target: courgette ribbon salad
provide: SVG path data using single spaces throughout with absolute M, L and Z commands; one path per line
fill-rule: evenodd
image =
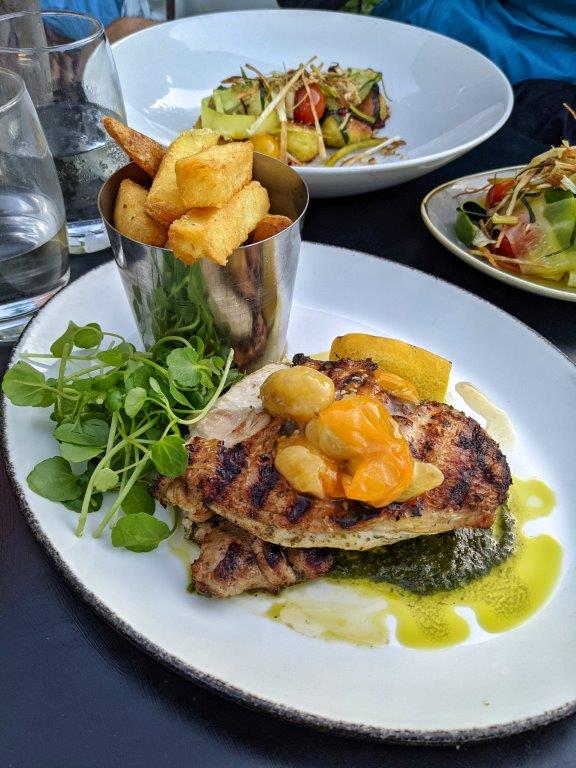
M 536 157 L 513 177 L 490 178 L 486 187 L 476 190 L 483 197 L 473 197 L 460 203 L 455 224 L 456 235 L 473 254 L 481 256 L 497 268 L 535 278 L 540 278 L 565 284 L 570 287 L 576 287 L 576 147 L 564 142 L 561 146 L 555 147 Z
M 390 114 L 389 106 L 383 90 L 381 73 L 372 69 L 346 68 L 334 63 L 327 68 L 315 63 L 314 57 L 296 69 L 264 74 L 248 63 L 241 73 L 225 79 L 201 104 L 200 126 L 213 130 L 230 139 L 252 141 L 256 150 L 295 165 L 307 165 L 317 160 L 320 164 L 332 167 L 362 163 L 375 164 L 378 156 L 393 154 L 404 142 L 400 136 L 388 137 L 380 134 Z

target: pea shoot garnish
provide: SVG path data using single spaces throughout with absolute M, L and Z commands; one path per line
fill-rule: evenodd
M 118 334 L 103 331 L 96 322 L 80 326 L 71 321 L 67 329 L 52 345 L 46 354 L 24 353 L 6 374 L 2 384 L 3 391 L 13 405 L 52 408 L 50 418 L 55 424 L 53 434 L 59 444 L 60 455 L 45 459 L 34 467 L 27 477 L 29 487 L 40 496 L 59 502 L 78 514 L 76 535 L 81 536 L 85 530 L 89 514 L 100 509 L 106 492 L 116 495 L 92 533 L 99 538 L 110 526 L 112 545 L 138 552 L 150 551 L 174 532 L 178 523 L 176 515 L 172 527 L 154 517 L 155 505 L 148 491 L 159 473 L 172 477 L 182 474 L 189 462 L 185 441 L 188 429 L 208 412 L 222 392 L 239 378 L 239 372 L 232 367 L 233 351 L 222 345 L 214 334 L 206 346 L 200 337 L 181 337 L 176 330 L 160 339 L 147 351 L 140 351 Z M 38 369 L 41 364 L 46 365 L 46 373 Z

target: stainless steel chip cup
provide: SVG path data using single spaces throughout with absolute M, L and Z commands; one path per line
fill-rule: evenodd
M 253 177 L 267 189 L 270 200 L 270 213 L 286 215 L 294 221 L 290 227 L 263 241 L 242 246 L 235 250 L 225 268 L 205 259 L 191 265 L 184 264 L 168 249 L 146 245 L 120 234 L 113 225 L 113 211 L 119 184 L 127 178 L 149 187 L 150 179 L 134 162 L 118 170 L 102 186 L 99 197 L 99 207 L 131 307 L 143 341 L 147 348 L 164 335 L 174 335 L 187 337 L 198 336 L 210 347 L 216 338 L 233 349 L 235 363 L 242 370 L 252 370 L 281 358 L 285 351 L 287 330 L 301 242 L 301 229 L 309 197 L 305 183 L 293 169 L 277 160 L 255 153 L 254 158 Z

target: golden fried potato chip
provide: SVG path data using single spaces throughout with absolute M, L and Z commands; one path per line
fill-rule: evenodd
M 271 237 L 290 226 L 293 222 L 289 217 L 281 215 L 267 214 L 257 225 L 253 233 L 251 242 L 257 242 Z
M 146 172 L 151 178 L 155 177 L 166 150 L 163 146 L 152 139 L 130 128 L 114 118 L 105 115 L 102 120 L 105 129 L 112 138 L 134 162 Z
M 148 190 L 144 187 L 129 179 L 124 179 L 120 185 L 117 196 L 114 211 L 114 225 L 121 234 L 139 242 L 154 246 L 163 247 L 167 240 L 167 229 L 149 216 L 146 212 L 145 208 L 148 195 Z
M 175 165 L 177 184 L 181 199 L 187 208 L 206 207 L 219 207 L 223 205 L 252 179 L 253 148 L 251 142 L 235 142 L 222 145 L 218 145 L 177 161 Z
M 219 134 L 209 130 L 199 129 L 194 129 L 182 133 L 174 140 L 167 150 L 152 184 L 147 201 L 147 213 L 163 225 L 168 226 L 175 220 L 182 216 L 188 208 L 183 202 L 178 190 L 175 166 L 177 161 L 216 145 L 219 139 Z
M 206 257 L 221 265 L 225 265 L 232 252 L 244 242 L 249 234 L 269 209 L 269 200 L 267 191 L 258 181 L 252 181 L 235 194 L 225 205 L 219 208 L 194 208 L 170 225 L 168 247 L 173 249 L 176 256 L 186 263 L 192 263 L 202 258 Z

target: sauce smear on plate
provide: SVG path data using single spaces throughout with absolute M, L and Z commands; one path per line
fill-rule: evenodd
M 461 588 L 425 595 L 417 595 L 401 588 L 383 582 L 377 583 L 362 579 L 333 582 L 333 595 L 319 595 L 313 584 L 289 589 L 268 608 L 267 616 L 305 634 L 365 645 L 380 645 L 390 641 L 390 617 L 394 618 L 396 638 L 402 645 L 413 648 L 444 648 L 461 643 L 470 636 L 469 621 L 457 612 L 457 608 L 471 608 L 479 624 L 487 632 L 500 633 L 520 625 L 537 612 L 551 595 L 560 573 L 563 550 L 558 541 L 548 534 L 529 536 L 522 529 L 527 522 L 550 515 L 555 503 L 554 492 L 542 480 L 514 478 L 510 494 L 510 509 L 516 521 L 517 546 L 514 555 L 486 575 Z

